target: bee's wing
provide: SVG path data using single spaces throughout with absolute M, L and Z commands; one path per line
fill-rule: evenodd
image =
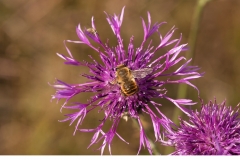
M 131 71 L 132 74 L 134 78 L 144 78 L 145 77 L 153 71 L 153 69 L 151 68 L 141 68 L 143 69 L 135 70 Z

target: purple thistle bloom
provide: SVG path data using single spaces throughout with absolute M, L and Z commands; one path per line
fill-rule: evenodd
M 180 126 L 176 131 L 170 127 L 167 130 L 166 138 L 167 136 L 169 141 L 162 141 L 166 145 L 175 146 L 175 151 L 172 155 L 240 155 L 240 127 L 239 110 L 239 106 L 236 107 L 234 111 L 231 106 L 225 106 L 225 101 L 222 102 L 222 104 L 217 104 L 215 99 L 214 103 L 210 102 L 204 106 L 203 101 L 200 112 L 197 111 L 193 112 L 189 118 L 189 122 L 180 119 L 181 121 Z
M 155 98 L 164 98 L 170 101 L 188 115 L 190 111 L 182 105 L 191 105 L 195 104 L 191 100 L 185 99 L 173 99 L 167 96 L 167 92 L 164 88 L 164 84 L 170 84 L 174 83 L 178 84 L 183 83 L 189 85 L 198 90 L 198 89 L 188 81 L 203 76 L 196 71 L 200 68 L 193 66 L 188 66 L 191 59 L 187 61 L 184 56 L 179 56 L 180 52 L 186 50 L 186 44 L 179 44 L 182 38 L 170 40 L 176 28 L 172 28 L 164 37 L 157 30 L 164 23 L 155 23 L 151 28 L 151 18 L 148 12 L 148 24 L 142 19 L 144 34 L 142 43 L 139 47 L 135 49 L 133 43 L 133 35 L 126 50 L 123 45 L 123 40 L 120 35 L 120 30 L 123 19 L 124 11 L 124 7 L 120 16 L 107 14 L 107 20 L 111 27 L 118 41 L 118 45 L 114 47 L 110 47 L 107 43 L 102 42 L 94 24 L 94 18 L 92 18 L 92 28 L 82 30 L 80 24 L 77 26 L 76 31 L 80 41 L 75 41 L 67 40 L 67 42 L 79 43 L 86 44 L 98 53 L 104 65 L 97 62 L 90 56 L 93 62 L 91 63 L 83 61 L 81 62 L 74 59 L 70 51 L 67 47 L 65 43 L 64 44 L 70 57 L 60 54 L 56 54 L 60 57 L 65 60 L 65 64 L 79 66 L 84 66 L 89 68 L 91 74 L 83 74 L 89 81 L 82 84 L 68 84 L 59 80 L 58 79 L 53 87 L 56 88 L 56 93 L 51 97 L 54 99 L 66 99 L 61 109 L 64 108 L 77 110 L 71 114 L 65 115 L 68 117 L 61 122 L 70 120 L 70 125 L 76 121 L 75 131 L 90 132 L 95 132 L 89 146 L 103 139 L 103 143 L 100 148 L 102 154 L 107 145 L 111 154 L 111 142 L 115 135 L 127 143 L 116 131 L 119 122 L 121 118 L 125 119 L 132 118 L 136 119 L 140 127 L 140 145 L 138 154 L 142 146 L 146 145 L 150 154 L 152 154 L 150 144 L 145 134 L 139 115 L 142 112 L 148 114 L 152 120 L 156 141 L 160 140 L 160 126 L 164 123 L 169 123 L 171 122 L 160 110 L 161 105 L 150 99 Z M 95 108 L 104 111 L 104 117 L 97 128 L 91 129 L 78 129 L 87 114 Z M 116 83 L 116 78 L 117 67 L 122 65 L 129 69 L 129 72 L 138 72 L 140 78 L 133 77 L 128 79 L 125 77 L 128 81 L 124 83 Z M 90 98 L 87 104 L 77 103 L 66 107 L 67 102 L 76 95 L 83 92 L 93 92 L 96 94 Z M 130 95 L 126 95 L 121 87 L 128 82 L 133 84 L 133 80 L 138 88 Z M 150 41 L 146 48 L 145 46 L 149 37 L 155 32 L 159 33 L 160 43 L 157 47 L 152 46 Z M 159 55 L 157 59 L 152 59 L 158 50 L 171 44 L 175 46 L 163 55 Z M 102 128 L 105 123 L 109 118 L 112 122 L 112 125 L 108 131 L 104 132 Z M 170 68 L 184 60 L 185 62 L 175 71 L 171 73 L 167 72 Z M 104 52 L 92 45 L 88 39 L 89 37 L 103 48 Z M 162 81 L 157 80 L 158 77 L 168 77 L 168 80 Z M 155 114 L 150 108 L 150 104 L 158 111 Z M 178 79 L 169 79 L 173 77 L 181 77 Z M 142 70 L 146 72 L 139 72 Z

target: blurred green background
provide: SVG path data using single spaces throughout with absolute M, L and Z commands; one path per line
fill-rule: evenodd
M 78 23 L 87 28 L 91 26 L 91 17 L 95 16 L 95 22 L 99 35 L 104 42 L 108 37 L 111 45 L 116 45 L 116 40 L 103 12 L 120 14 L 122 7 L 126 6 L 123 24 L 121 32 L 126 47 L 129 41 L 130 36 L 134 35 L 134 43 L 136 48 L 140 44 L 143 38 L 143 31 L 140 17 L 147 19 L 147 10 L 151 13 L 152 23 L 164 21 L 168 22 L 159 29 L 164 36 L 174 24 L 178 29 L 172 38 L 176 38 L 183 34 L 182 43 L 187 43 L 197 0 L 157 0 L 93 0 L 89 1 L 83 0 L 0 0 L 0 145 L 0 154 L 36 154 L 99 155 L 101 151 L 94 151 L 102 143 L 86 149 L 94 133 L 78 133 L 73 137 L 74 125 L 69 127 L 69 122 L 61 123 L 57 121 L 64 118 L 63 113 L 58 112 L 63 100 L 56 104 L 56 100 L 50 102 L 51 96 L 56 92 L 48 83 L 52 84 L 57 78 L 69 83 L 81 83 L 87 81 L 79 75 L 88 72 L 87 68 L 68 66 L 64 65 L 62 60 L 54 53 L 58 52 L 67 55 L 62 41 L 67 39 L 78 40 L 75 30 Z M 200 66 L 202 72 L 206 72 L 203 78 L 192 81 L 200 89 L 201 95 L 205 102 L 212 100 L 216 97 L 219 103 L 226 98 L 228 105 L 236 106 L 239 101 L 240 89 L 240 52 L 240 0 L 213 0 L 205 6 L 199 25 L 199 29 L 194 57 L 194 65 Z M 115 136 L 112 145 L 112 154 L 119 155 L 136 155 L 139 145 L 139 130 L 130 122 L 121 121 L 117 132 L 131 144 L 127 145 Z M 75 58 L 79 60 L 89 60 L 89 54 L 99 60 L 98 54 L 85 45 L 73 44 L 67 44 Z M 86 117 L 82 128 L 95 128 L 102 117 L 102 113 L 98 114 L 96 111 Z M 174 104 L 163 101 L 162 111 L 170 118 L 173 114 Z M 178 85 L 172 85 L 167 88 L 169 97 L 176 98 Z M 197 92 L 190 88 L 186 98 L 198 101 Z M 144 127 L 152 133 L 149 137 L 153 138 L 153 131 L 150 121 L 145 116 Z M 82 94 L 73 100 L 82 102 L 86 100 L 91 94 Z M 156 144 L 162 154 L 167 154 L 166 147 Z M 155 45 L 160 41 L 156 34 L 153 38 Z M 142 149 L 141 154 L 148 154 L 147 149 Z M 107 148 L 104 154 L 108 154 Z

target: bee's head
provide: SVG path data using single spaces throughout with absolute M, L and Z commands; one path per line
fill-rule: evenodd
M 117 71 L 127 66 L 125 64 L 121 64 L 116 67 L 116 71 Z

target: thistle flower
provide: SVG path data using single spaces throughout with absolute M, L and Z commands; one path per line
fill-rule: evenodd
M 203 101 L 200 112 L 197 111 L 193 112 L 189 118 L 189 122 L 182 120 L 180 126 L 176 131 L 171 128 L 168 128 L 168 132 L 166 136 L 169 138 L 168 141 L 162 142 L 166 145 L 175 146 L 175 150 L 174 155 L 240 155 L 240 127 L 239 110 L 239 106 L 236 107 L 234 111 L 231 106 L 225 106 L 225 100 L 221 104 L 217 104 L 216 99 L 214 103 L 210 102 L 204 106 Z
M 152 154 L 150 143 L 147 138 L 140 119 L 139 114 L 143 112 L 150 115 L 153 125 L 156 141 L 160 139 L 160 128 L 161 124 L 171 122 L 160 110 L 161 104 L 153 101 L 152 98 L 157 98 L 166 99 L 170 101 L 187 114 L 190 112 L 183 106 L 196 104 L 187 99 L 173 99 L 167 96 L 167 92 L 163 85 L 170 84 L 178 84 L 183 83 L 191 86 L 197 90 L 195 86 L 188 81 L 203 76 L 196 71 L 200 68 L 193 66 L 188 66 L 191 59 L 186 61 L 185 57 L 179 56 L 180 52 L 186 50 L 186 44 L 179 44 L 182 38 L 170 40 L 175 30 L 174 26 L 164 37 L 158 31 L 159 27 L 165 23 L 155 23 L 152 27 L 150 14 L 148 12 L 148 24 L 142 19 L 144 35 L 141 45 L 135 49 L 133 43 L 133 35 L 131 38 L 127 49 L 124 48 L 123 42 L 120 33 L 124 12 L 123 8 L 120 16 L 107 14 L 107 20 L 111 27 L 118 41 L 118 45 L 114 47 L 110 47 L 107 43 L 103 43 L 98 33 L 94 23 L 94 18 L 92 18 L 92 28 L 82 29 L 80 24 L 77 26 L 76 31 L 80 41 L 75 41 L 67 40 L 67 42 L 86 44 L 98 53 L 104 65 L 102 65 L 96 61 L 90 56 L 93 62 L 77 61 L 63 42 L 70 57 L 57 53 L 58 56 L 65 60 L 65 64 L 77 66 L 84 66 L 89 68 L 91 74 L 83 74 L 89 81 L 82 84 L 70 84 L 57 80 L 53 86 L 56 90 L 56 94 L 51 97 L 54 99 L 67 99 L 61 108 L 77 110 L 74 113 L 66 115 L 68 117 L 61 121 L 70 121 L 70 125 L 76 121 L 75 131 L 90 132 L 94 132 L 94 134 L 89 147 L 103 138 L 103 143 L 100 147 L 102 155 L 105 147 L 108 146 L 111 155 L 111 142 L 116 134 L 122 140 L 127 143 L 116 131 L 119 122 L 122 118 L 125 119 L 132 118 L 136 119 L 140 127 L 140 144 L 138 154 L 142 146 L 146 145 L 150 154 Z M 104 113 L 104 117 L 96 128 L 92 129 L 79 129 L 79 126 L 90 111 L 97 108 Z M 72 105 L 67 105 L 70 99 L 76 95 L 83 92 L 93 92 L 95 95 L 89 98 L 88 104 L 78 103 Z M 160 41 L 159 45 L 155 47 L 151 45 L 151 40 L 145 48 L 148 39 L 155 32 L 159 34 Z M 120 66 L 125 67 L 125 71 L 129 75 L 122 75 L 122 82 L 117 81 L 117 68 Z M 153 56 L 156 55 L 158 50 L 169 45 L 173 45 L 172 49 L 154 59 Z M 108 119 L 112 121 L 112 125 L 108 131 L 103 131 L 102 127 Z M 180 63 L 180 61 L 185 61 L 178 69 L 170 73 L 165 72 L 175 65 Z M 102 51 L 91 44 L 88 38 L 90 38 L 101 46 L 104 51 Z M 168 80 L 164 81 L 157 80 L 158 77 L 168 77 Z M 157 114 L 150 109 L 150 104 L 157 110 Z M 131 76 L 134 71 L 138 74 L 138 78 Z M 171 79 L 171 77 L 179 77 L 179 79 Z M 127 92 L 131 92 L 131 94 L 124 94 Z M 131 86 L 126 84 L 131 82 Z M 131 88 L 135 85 L 135 90 Z

